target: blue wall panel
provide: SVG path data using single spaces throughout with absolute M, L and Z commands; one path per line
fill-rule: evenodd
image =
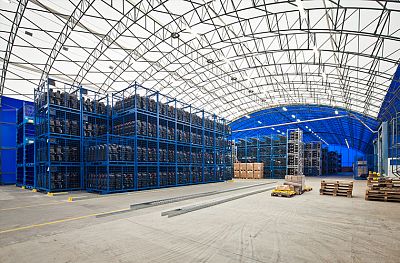
M 0 108 L 0 184 L 14 184 L 16 181 L 16 115 L 16 110 L 22 106 L 23 101 L 15 99 L 10 98 L 3 96 L 2 99 L 2 104 Z

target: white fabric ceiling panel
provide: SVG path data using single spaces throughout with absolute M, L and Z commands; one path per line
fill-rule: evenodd
M 6 3 L 0 2 L 0 11 L 3 18 L 0 44 L 2 57 L 9 57 L 2 65 L 9 70 L 2 81 L 4 94 L 13 93 L 29 94 L 39 82 L 46 62 L 52 49 L 58 54 L 49 71 L 50 75 L 60 80 L 85 84 L 95 89 L 121 90 L 135 81 L 200 106 L 209 102 L 208 108 L 231 120 L 258 109 L 288 104 L 315 103 L 352 109 L 372 117 L 376 117 L 399 61 L 400 18 L 400 4 L 389 1 L 368 1 L 350 0 L 341 2 L 316 0 L 304 1 L 229 1 L 195 2 L 176 0 L 151 3 L 156 6 L 151 8 L 147 1 L 134 2 L 124 1 L 95 1 L 66 39 L 61 36 L 61 43 L 54 45 L 79 1 L 68 1 L 62 4 L 53 0 L 30 1 L 16 30 L 17 36 L 10 51 L 6 48 L 19 2 Z M 140 8 L 128 16 L 132 18 L 138 15 L 138 20 L 122 19 L 123 13 L 132 8 L 134 3 Z M 179 33 L 179 38 L 171 38 L 171 33 Z M 367 94 L 372 93 L 373 97 L 367 98 Z M 146 18 L 141 16 L 148 11 Z M 118 22 L 119 26 L 111 30 Z

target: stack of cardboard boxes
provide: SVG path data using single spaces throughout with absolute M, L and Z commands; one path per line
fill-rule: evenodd
M 296 193 L 297 194 L 302 194 L 305 186 L 305 176 L 303 175 L 286 175 L 284 185 L 288 185 L 293 186 L 294 190 Z
M 234 178 L 249 179 L 261 179 L 264 177 L 263 173 L 264 169 L 264 164 L 262 163 L 234 163 Z

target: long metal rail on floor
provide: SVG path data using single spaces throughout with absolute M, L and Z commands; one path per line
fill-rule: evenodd
M 274 187 L 268 187 L 270 188 L 266 188 L 242 194 L 220 200 L 209 202 L 208 202 L 201 204 L 180 208 L 167 211 L 161 213 L 161 216 L 165 216 L 172 217 L 184 214 L 202 209 L 210 207 L 224 203 L 239 199 L 264 192 L 274 189 Z
M 246 186 L 240 187 L 232 189 L 223 190 L 217 191 L 218 190 L 207 192 L 201 193 L 182 196 L 178 197 L 163 199 L 147 202 L 142 203 L 134 204 L 130 206 L 131 210 L 137 210 L 146 208 L 151 207 L 167 204 L 183 201 L 202 197 L 220 194 L 235 191 L 251 188 L 275 183 L 277 182 L 275 181 L 271 182 Z

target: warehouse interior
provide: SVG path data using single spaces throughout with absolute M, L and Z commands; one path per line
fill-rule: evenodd
M 400 262 L 400 108 L 400 2 L 396 0 L 272 0 L 256 1 L 194 0 L 1 0 L 0 44 L 2 71 L 0 89 L 0 262 L 333 262 Z

